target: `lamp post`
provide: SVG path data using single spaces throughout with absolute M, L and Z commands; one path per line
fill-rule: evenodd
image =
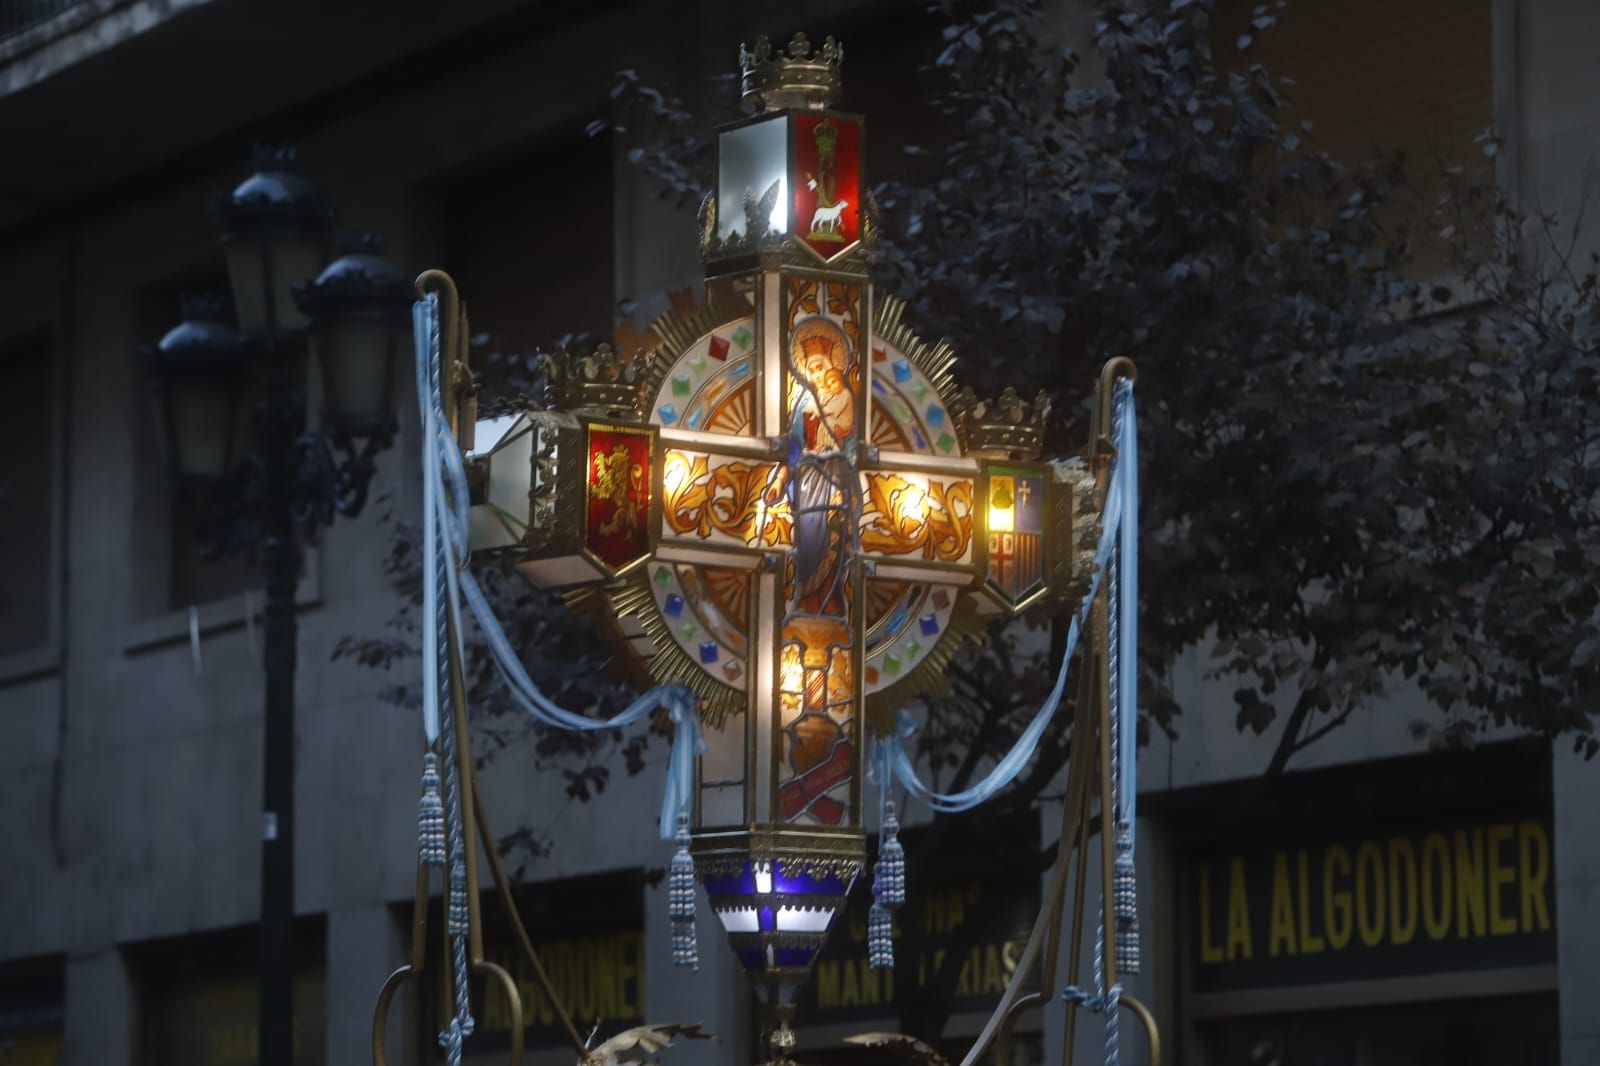
M 295 590 L 302 563 L 301 536 L 311 537 L 338 514 L 354 515 L 363 508 L 376 454 L 394 439 L 393 361 L 407 334 L 410 287 L 403 275 L 376 255 L 376 239 L 362 238 L 323 270 L 331 235 L 333 208 L 309 183 L 290 171 L 294 153 L 286 149 L 257 149 L 252 176 L 211 203 L 225 251 L 241 337 L 219 322 L 219 304 L 188 301 L 182 323 L 143 353 L 153 381 L 175 485 L 198 501 L 208 549 L 223 553 L 258 550 L 266 587 L 260 950 L 259 1066 L 289 1066 L 293 1059 L 292 950 L 293 931 Z M 324 428 L 307 432 L 304 387 L 308 345 L 323 374 Z M 251 451 L 236 459 L 239 415 L 253 379 L 257 388 Z

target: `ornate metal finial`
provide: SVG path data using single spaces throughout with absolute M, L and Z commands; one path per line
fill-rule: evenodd
M 775 52 L 767 36 L 758 36 L 752 49 L 740 45 L 740 61 L 744 106 L 752 113 L 793 107 L 819 110 L 832 106 L 837 100 L 841 85 L 842 47 L 832 36 L 827 37 L 820 49 L 815 48 L 804 33 L 796 33 L 784 51 Z
M 1013 387 L 1006 386 L 997 397 L 980 399 L 969 385 L 960 390 L 958 405 L 969 451 L 986 456 L 1029 460 L 1037 458 L 1042 448 L 1044 430 L 1052 403 L 1047 393 L 1041 390 L 1032 404 L 1022 398 Z
M 564 349 L 542 356 L 547 372 L 547 402 L 566 412 L 579 412 L 614 418 L 631 417 L 635 409 L 644 380 L 642 360 L 636 353 L 620 354 L 608 343 L 600 343 L 590 355 L 576 356 Z

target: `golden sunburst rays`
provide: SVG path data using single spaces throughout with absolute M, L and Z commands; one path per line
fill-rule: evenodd
M 655 648 L 655 654 L 646 660 L 636 649 L 631 649 L 633 658 L 657 684 L 678 682 L 687 686 L 702 699 L 702 718 L 713 728 L 720 728 L 728 713 L 741 713 L 746 707 L 746 694 L 712 677 L 681 647 L 671 632 L 651 590 L 645 568 L 641 568 L 626 579 L 605 587 L 603 593 L 620 625 L 623 619 L 634 619 Z
M 918 336 L 902 321 L 906 306 L 903 300 L 887 295 L 877 295 L 873 329 L 876 337 L 901 351 L 908 360 L 921 371 L 937 392 L 947 409 L 958 402 L 958 386 L 952 371 L 957 356 L 949 342 L 942 339 L 937 344 L 930 344 Z
M 754 382 L 748 380 L 717 401 L 705 427 L 708 431 L 748 437 L 753 431 L 754 395 Z
M 641 422 L 648 422 L 657 395 L 667 375 L 688 349 L 708 334 L 739 319 L 749 317 L 754 313 L 753 304 L 747 298 L 718 289 L 713 291 L 707 304 L 690 311 L 680 305 L 660 316 L 650 327 L 648 332 L 655 342 L 647 351 L 636 415 Z

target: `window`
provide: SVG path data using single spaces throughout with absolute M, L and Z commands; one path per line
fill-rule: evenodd
M 137 1060 L 143 1066 L 256 1066 L 260 993 L 256 963 L 260 933 L 252 926 L 147 942 L 129 950 L 141 993 L 140 1045 Z M 321 916 L 297 918 L 293 934 L 293 1066 L 322 1066 L 326 1057 L 326 922 Z
M 445 193 L 446 262 L 460 287 L 474 334 L 491 334 L 493 351 L 527 353 L 540 346 L 548 351 L 561 336 L 582 331 L 591 335 L 588 345 L 611 336 L 615 315 L 613 168 L 612 140 L 575 131 L 454 183 Z
M 1311 120 L 1310 144 L 1352 168 L 1401 153 L 1417 193 L 1398 209 L 1418 216 L 1439 195 L 1444 167 L 1485 161 L 1476 138 L 1494 123 L 1491 0 L 1410 0 L 1404 4 L 1374 0 L 1296 0 L 1280 12 L 1274 3 L 1267 6 L 1278 22 L 1263 32 L 1251 26 L 1259 0 L 1219 0 L 1215 9 L 1212 38 L 1219 67 L 1244 70 L 1259 62 L 1276 78 L 1293 80 L 1287 91 L 1294 105 L 1294 121 Z M 1445 265 L 1443 248 L 1430 221 L 1419 219 L 1414 245 L 1419 273 L 1433 273 Z M 1245 36 L 1252 38 L 1243 52 L 1237 44 Z
M 36 338 L 0 347 L 0 394 L 9 398 L 7 415 L 0 423 L 0 656 L 36 650 L 51 645 L 54 623 L 56 516 L 60 454 L 58 396 L 55 364 L 47 339 Z

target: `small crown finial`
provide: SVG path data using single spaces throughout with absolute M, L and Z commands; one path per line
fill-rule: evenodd
M 994 398 L 979 398 L 969 385 L 960 390 L 957 404 L 969 451 L 975 454 L 1016 459 L 1036 459 L 1042 450 L 1044 429 L 1049 417 L 1051 402 L 1047 392 L 1041 390 L 1031 405 L 1013 387 L 1007 386 Z
M 833 106 L 840 91 L 843 48 L 834 37 L 828 36 L 820 48 L 815 47 L 804 32 L 796 32 L 784 51 L 775 52 L 769 39 L 764 35 L 757 37 L 753 48 L 739 47 L 744 106 L 751 112 L 770 111 L 793 107 L 818 110 Z
M 561 410 L 602 414 L 607 417 L 622 417 L 634 409 L 643 384 L 642 361 L 638 353 L 619 353 L 608 343 L 599 343 L 590 355 L 576 356 L 564 348 L 543 356 L 548 378 L 548 400 Z

